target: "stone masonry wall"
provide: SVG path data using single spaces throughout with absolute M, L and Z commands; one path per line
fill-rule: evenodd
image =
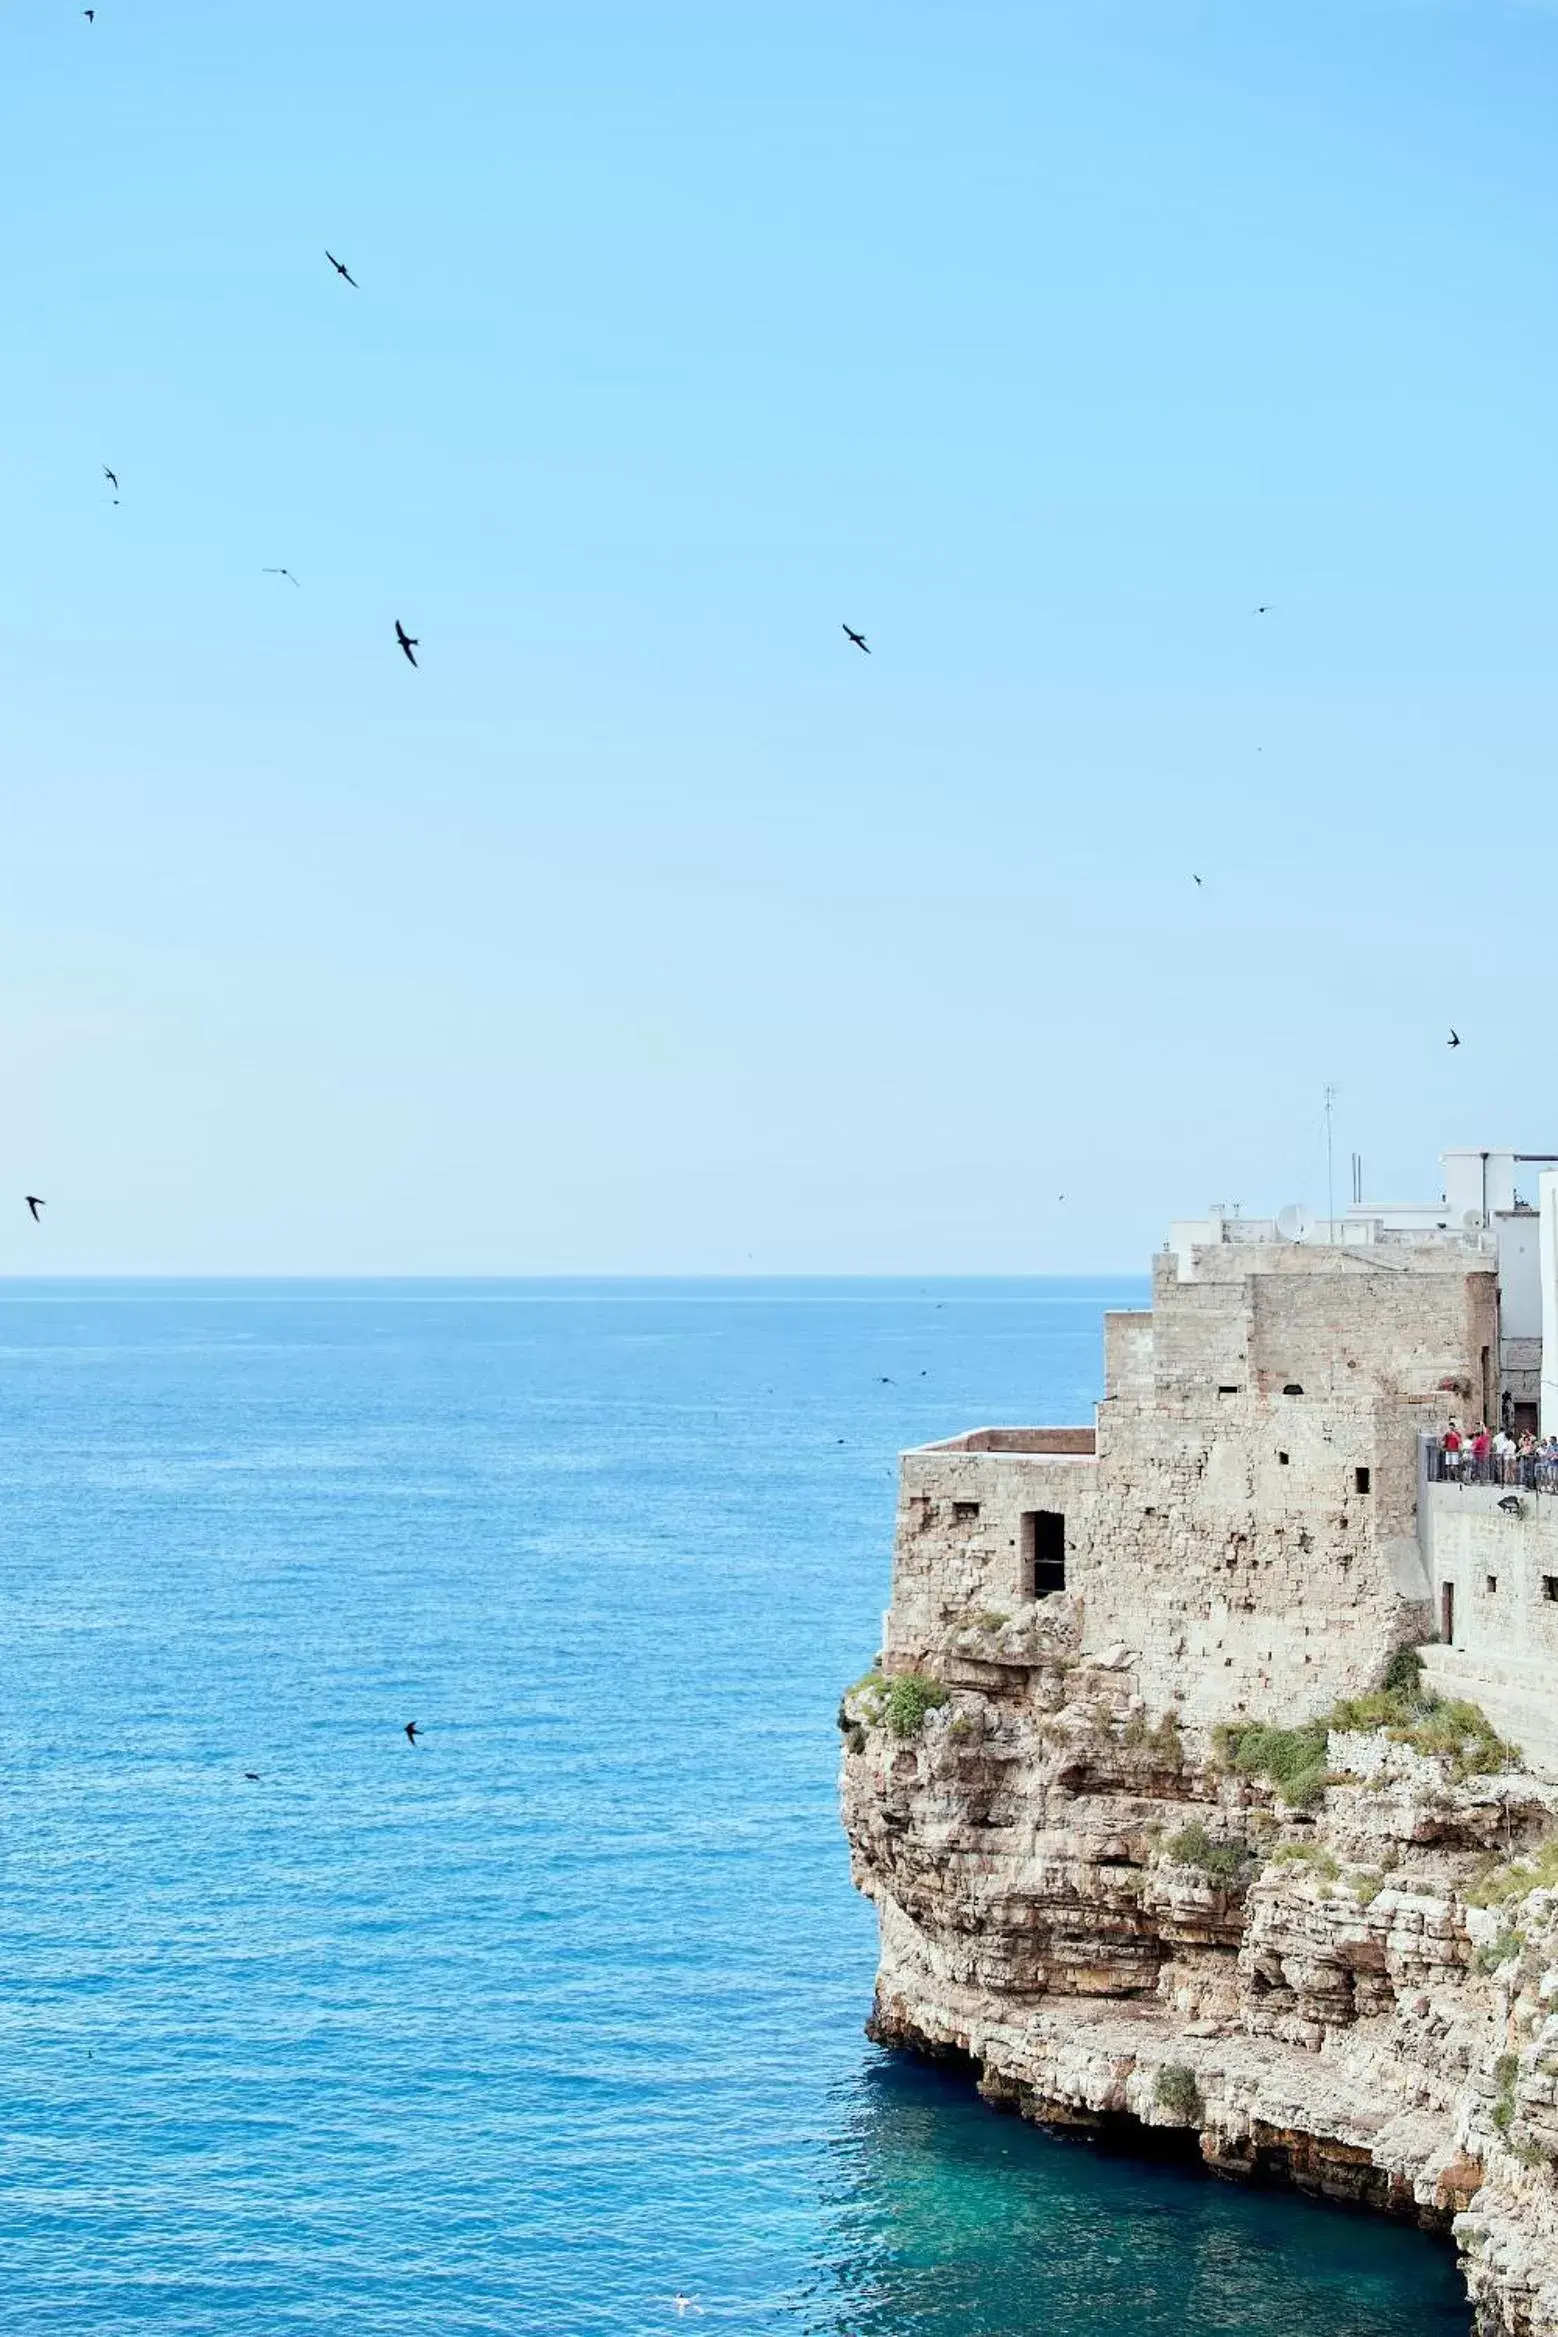
M 1092 1549 L 1096 1462 L 1089 1457 L 930 1449 L 904 1455 L 901 1470 L 892 1603 L 885 1626 L 884 1655 L 890 1669 L 914 1668 L 948 1624 L 986 1611 L 1009 1612 L 1021 1602 L 1022 1517 L 1029 1511 L 1058 1511 L 1067 1521 L 1068 1568 Z
M 1520 1746 L 1528 1765 L 1542 1774 L 1558 1778 L 1558 1702 L 1552 1690 L 1558 1675 L 1558 1496 L 1534 1491 L 1513 1495 L 1494 1486 L 1433 1485 L 1423 1488 L 1436 1620 L 1443 1629 L 1445 1585 L 1453 1589 L 1452 1640 L 1424 1651 L 1434 1681 L 1443 1693 L 1480 1703 L 1500 1732 Z M 1505 1499 L 1519 1503 L 1515 1513 L 1499 1507 Z
M 987 1431 L 904 1457 L 887 1657 L 901 1669 L 951 1620 L 1010 1608 L 1023 1596 L 1021 1519 L 1028 1510 L 1060 1510 L 1067 1519 L 1066 1590 L 1077 1602 L 1087 1654 L 1120 1644 L 1131 1651 L 1146 1702 L 1205 1735 L 1219 1722 L 1250 1716 L 1298 1721 L 1373 1683 L 1394 1647 L 1431 1629 L 1430 1589 L 1415 1530 L 1418 1433 L 1461 1409 L 1497 1336 L 1495 1279 L 1486 1261 L 1453 1245 L 1373 1259 L 1290 1245 L 1195 1250 L 1189 1280 L 1171 1255 L 1156 1262 L 1152 1314 L 1111 1316 L 1106 1326 L 1106 1395 L 1098 1410 L 1096 1459 L 978 1448 L 1034 1438 Z

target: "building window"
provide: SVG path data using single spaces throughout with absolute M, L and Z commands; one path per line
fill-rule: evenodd
M 1066 1588 L 1065 1558 L 1065 1517 L 1061 1512 L 1040 1511 L 1025 1514 L 1022 1520 L 1022 1585 L 1024 1598 L 1041 1599 Z
M 1554 1603 L 1558 1603 L 1558 1576 L 1547 1575 L 1542 1578 L 1543 1594 L 1544 1600 Z
M 1360 1494 L 1368 1494 L 1371 1490 L 1371 1471 L 1368 1466 L 1360 1465 L 1355 1468 L 1355 1491 Z
M 1277 1457 L 1280 1465 L 1285 1467 L 1290 1465 L 1290 1457 L 1287 1451 L 1279 1450 Z
M 1289 1397 L 1302 1396 L 1304 1392 L 1303 1386 L 1299 1383 L 1286 1383 L 1282 1391 L 1284 1395 Z
M 1498 1587 L 1498 1577 L 1491 1574 L 1485 1577 L 1486 1590 L 1489 1595 L 1496 1595 Z
M 1219 1396 L 1236 1396 L 1240 1391 L 1237 1385 L 1221 1384 L 1218 1389 Z
M 976 1501 L 954 1501 L 953 1506 L 953 1517 L 956 1522 L 965 1523 L 977 1520 L 980 1515 L 980 1504 Z

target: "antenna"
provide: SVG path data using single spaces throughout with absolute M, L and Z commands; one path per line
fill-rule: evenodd
M 1355 1152 L 1352 1155 L 1352 1196 L 1354 1206 L 1361 1207 L 1363 1199 L 1363 1162 L 1361 1153 Z
M 1338 1089 L 1332 1084 L 1326 1084 L 1324 1091 L 1324 1102 L 1326 1129 L 1328 1218 L 1328 1241 L 1334 1241 L 1334 1179 L 1333 1114 L 1334 1104 Z

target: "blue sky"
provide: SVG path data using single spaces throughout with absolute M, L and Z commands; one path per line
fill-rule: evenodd
M 1172 1212 L 1325 1197 L 1321 1089 L 1338 1085 L 1337 1141 L 1392 1198 L 1429 1189 L 1443 1143 L 1558 1149 L 1550 1060 L 1558 621 L 1558 10 L 1506 0 L 1105 0 L 525 6 L 143 0 L 8 0 L 0 19 L 0 194 L 9 228 L 0 342 L 1 1053 L 10 1271 L 984 1271 L 1139 1267 Z M 395 654 L 396 617 L 423 641 L 416 675 Z

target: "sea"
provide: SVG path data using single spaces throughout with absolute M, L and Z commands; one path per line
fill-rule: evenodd
M 1051 2137 L 980 2105 L 965 2081 L 868 2044 L 874 1918 L 851 1889 L 836 1809 L 838 1694 L 879 1648 L 899 1448 L 981 1422 L 1081 1422 L 1100 1389 L 1102 1309 L 1142 1299 L 1134 1282 L 9 1283 L 0 1288 L 0 2323 L 6 2337 L 459 2337 L 707 2328 L 785 2337 L 1464 2337 L 1470 2323 L 1447 2243 L 1411 2228 Z

